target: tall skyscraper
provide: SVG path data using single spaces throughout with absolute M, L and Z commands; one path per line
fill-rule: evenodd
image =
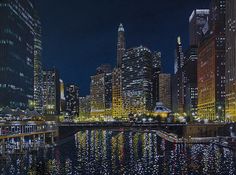
M 62 79 L 58 80 L 60 81 L 60 113 L 61 113 L 65 112 L 66 108 L 66 104 L 65 93 L 65 85 Z
M 177 90 L 177 94 L 176 92 L 177 98 L 177 111 L 174 111 L 182 114 L 183 114 L 184 110 L 184 76 L 183 71 L 184 59 L 184 55 L 182 47 L 181 38 L 179 37 L 178 36 L 177 40 L 175 64 L 175 68 L 176 80 L 177 84 L 174 86 L 178 86 L 175 89 Z
M 42 77 L 42 61 L 41 63 L 42 56 L 42 52 L 41 33 L 41 24 L 40 20 L 38 16 L 36 16 L 35 21 L 35 26 L 34 24 L 35 31 L 34 36 L 35 34 L 34 43 L 34 106 L 35 110 L 41 113 L 42 113 L 42 109 L 43 105 L 42 100 L 42 84 L 43 86 Z
M 209 18 L 210 10 L 208 9 L 197 9 L 193 11 L 189 19 L 189 30 L 190 46 L 198 46 L 200 42 L 206 33 L 208 32 L 209 28 Z
M 211 7 L 210 22 L 211 32 L 200 45 L 198 51 L 198 116 L 202 118 L 206 118 L 212 120 L 225 120 L 225 16 L 226 0 L 212 0 Z
M 159 100 L 159 75 L 161 72 L 161 52 L 154 52 L 153 55 L 152 63 L 153 67 L 152 74 L 153 92 L 153 110 L 156 104 Z
M 226 120 L 235 121 L 236 121 L 236 1 L 234 0 L 227 0 L 226 3 Z
M 39 39 L 40 24 L 38 19 L 35 19 L 35 12 L 36 10 L 34 4 L 29 0 L 20 1 L 16 0 L 1 0 L 0 3 L 0 107 L 8 106 L 12 108 L 27 108 L 33 104 L 34 96 L 34 61 L 40 54 L 40 42 L 36 41 L 41 39 Z
M 159 73 L 159 102 L 160 102 L 166 107 L 170 109 L 172 108 L 172 105 L 171 100 L 172 102 L 171 96 L 172 92 L 171 91 L 171 75 L 169 74 L 165 74 L 161 73 L 160 75 Z
M 197 116 L 197 108 L 198 98 L 197 79 L 197 65 L 198 51 L 198 47 L 196 46 L 190 46 L 190 48 L 186 51 L 185 56 L 183 69 L 184 75 L 184 111 L 187 115 L 193 117 L 193 116 Z
M 67 85 L 66 88 L 66 112 L 69 114 L 67 115 L 74 116 L 78 116 L 79 114 L 79 87 L 76 85 L 70 84 L 72 85 Z
M 152 86 L 152 62 L 153 57 L 150 50 L 142 46 L 133 48 L 127 50 L 124 55 L 122 61 L 122 89 L 123 93 L 124 107 L 126 114 L 132 113 L 134 114 L 138 114 L 147 113 L 153 110 Z
M 43 73 L 43 97 L 42 95 L 43 101 L 43 114 L 48 115 L 56 115 L 60 114 L 60 87 L 59 74 L 57 70 L 56 69 L 53 69 L 49 70 L 44 70 Z
M 107 69 L 107 68 L 107 66 L 100 66 L 97 70 L 97 71 L 96 75 L 92 76 L 91 77 L 90 91 L 91 103 L 91 116 L 101 118 L 99 119 L 104 119 L 103 117 L 107 116 L 111 116 L 112 110 L 112 76 L 111 69 Z M 106 69 L 104 69 L 105 67 L 106 67 Z
M 125 42 L 125 32 L 124 28 L 122 24 L 121 23 L 118 29 L 118 36 L 117 51 L 117 68 L 120 68 L 122 63 L 120 62 L 122 62 L 122 58 L 125 52 L 126 45 Z

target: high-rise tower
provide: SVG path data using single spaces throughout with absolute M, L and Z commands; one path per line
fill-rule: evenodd
M 122 24 L 121 23 L 118 29 L 118 36 L 117 51 L 117 67 L 120 68 L 121 66 L 121 61 L 123 56 L 125 52 L 125 46 L 126 48 L 125 43 L 125 32 L 124 28 Z

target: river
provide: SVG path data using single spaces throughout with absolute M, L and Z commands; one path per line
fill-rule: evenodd
M 1 161 L 0 166 L 0 173 L 4 175 L 30 174 L 49 175 L 91 175 L 95 174 L 107 175 L 112 174 L 123 175 L 147 175 L 158 174 L 162 175 L 169 174 L 214 174 L 231 175 L 236 174 L 236 163 L 235 153 L 228 149 L 212 145 L 198 144 L 190 145 L 170 143 L 162 139 L 153 131 L 145 131 L 121 130 L 88 130 L 80 131 L 74 136 L 68 139 L 56 147 L 42 150 L 32 153 L 26 153 L 22 155 L 12 156 L 5 161 Z

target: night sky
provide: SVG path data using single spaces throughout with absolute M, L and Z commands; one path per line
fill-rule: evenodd
M 209 8 L 209 0 L 141 0 L 51 0 L 37 0 L 37 4 L 41 18 L 43 30 L 43 67 L 50 68 L 54 66 L 60 71 L 61 78 L 67 83 L 77 83 L 80 87 L 81 95 L 85 95 L 89 94 L 90 76 L 94 74 L 97 67 L 102 64 L 107 63 L 115 66 L 116 62 L 117 29 L 120 22 L 124 24 L 126 35 L 127 48 L 142 45 L 148 47 L 153 51 L 157 50 L 162 52 L 162 56 L 163 72 L 173 73 L 174 53 L 176 42 L 176 36 L 181 35 L 183 42 L 183 46 L 186 50 L 189 44 L 188 33 L 188 19 L 193 9 L 200 8 Z

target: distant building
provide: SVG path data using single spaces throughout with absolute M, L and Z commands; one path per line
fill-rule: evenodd
M 152 66 L 152 82 L 153 86 L 152 84 L 153 93 L 152 91 L 153 97 L 153 109 L 158 101 L 159 103 L 159 75 L 161 72 L 161 52 L 155 52 L 153 53 Z
M 123 97 L 124 107 L 126 114 L 132 113 L 135 114 L 143 113 L 147 113 L 153 110 L 152 84 L 152 62 L 153 57 L 150 50 L 142 46 L 138 47 L 132 48 L 126 51 L 122 59 L 122 85 Z
M 184 112 L 189 116 L 194 117 L 192 116 L 197 116 L 197 112 L 198 96 L 197 76 L 197 65 L 198 51 L 198 47 L 196 46 L 190 46 L 190 47 L 185 54 L 184 64 L 183 68 L 184 76 Z
M 235 24 L 236 18 L 236 1 L 234 0 L 227 0 L 226 3 L 226 107 L 226 120 L 236 121 L 236 70 L 235 72 L 236 66 L 236 22 Z
M 67 85 L 66 88 L 66 111 L 68 115 L 73 116 L 78 116 L 79 114 L 79 87 L 76 85 L 70 84 L 72 85 Z
M 20 1 L 12 0 L 1 0 L 0 3 L 0 108 L 8 106 L 11 108 L 20 108 L 24 109 L 34 107 L 34 69 L 35 65 L 34 64 L 34 59 L 36 66 L 39 63 L 41 54 L 40 33 L 40 23 L 38 18 L 36 15 L 36 10 L 34 4 L 29 0 Z M 40 102 L 36 101 L 36 108 L 40 110 L 41 106 Z M 39 90 L 40 88 L 35 89 Z M 40 91 L 37 92 L 40 94 Z
M 189 19 L 189 30 L 190 46 L 198 46 L 200 42 L 206 33 L 208 32 L 209 28 L 209 18 L 210 10 L 208 9 L 197 9 L 193 11 Z
M 66 104 L 65 93 L 65 87 L 64 83 L 62 79 L 60 79 L 60 113 L 65 112 L 66 108 Z
M 101 119 L 106 116 L 111 116 L 112 100 L 112 74 L 110 69 L 101 69 L 101 67 L 97 69 L 97 74 L 93 76 L 91 76 L 90 93 L 91 101 L 90 100 L 91 106 L 91 116 L 98 117 Z
M 43 101 L 43 114 L 48 115 L 59 115 L 60 113 L 60 87 L 59 74 L 57 70 L 56 69 L 53 69 L 49 70 L 44 70 L 43 73 L 43 97 L 42 95 Z
M 172 98 L 171 93 L 172 95 L 171 88 L 171 75 L 169 74 L 165 74 L 161 73 L 160 75 L 159 73 L 159 102 L 160 102 L 166 107 L 170 109 L 172 108 L 172 102 L 171 104 L 172 99 L 170 98 Z
M 211 32 L 209 36 L 200 44 L 198 51 L 198 116 L 202 118 L 213 120 L 225 120 L 225 38 L 225 16 L 226 0 L 212 0 L 211 7 L 210 22 Z
M 87 97 L 79 97 L 79 117 L 85 117 L 89 118 L 90 116 L 91 109 L 90 102 L 90 96 L 85 96 Z

